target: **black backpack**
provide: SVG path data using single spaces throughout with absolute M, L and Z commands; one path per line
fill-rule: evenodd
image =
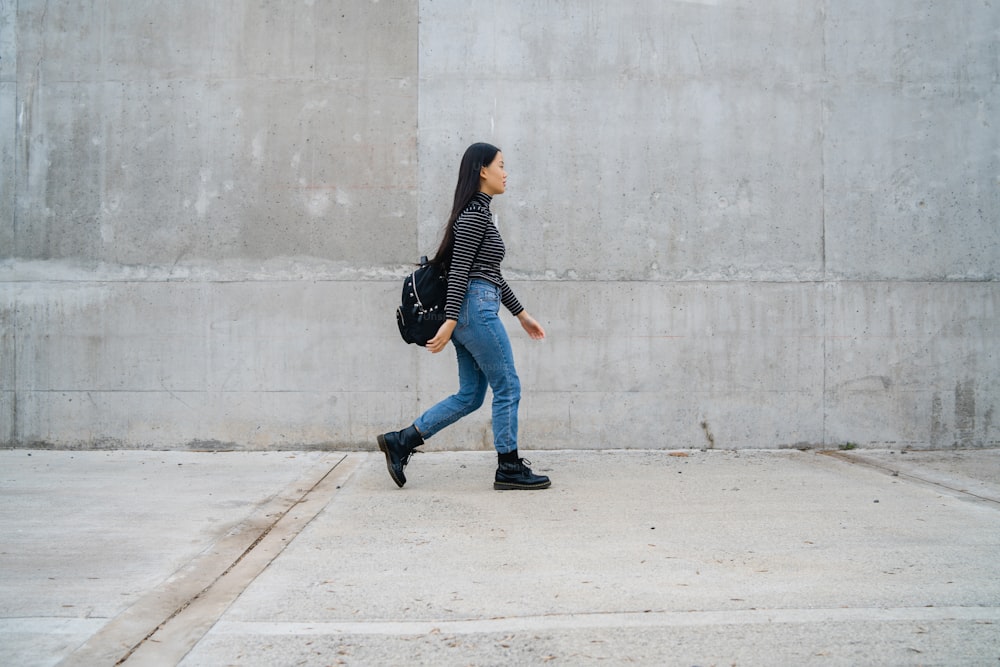
M 445 319 L 445 305 L 447 294 L 447 273 L 442 265 L 429 263 L 426 256 L 422 256 L 419 267 L 404 279 L 401 303 L 396 312 L 397 325 L 404 342 L 423 346 L 434 337 Z

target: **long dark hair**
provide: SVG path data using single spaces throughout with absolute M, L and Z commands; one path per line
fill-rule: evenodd
M 455 223 L 459 216 L 472 199 L 479 191 L 481 169 L 491 164 L 501 150 L 497 147 L 487 143 L 475 143 L 468 147 L 461 161 L 458 179 L 455 191 L 453 205 L 441 243 L 431 263 L 438 264 L 443 264 L 446 268 L 450 267 L 455 241 Z

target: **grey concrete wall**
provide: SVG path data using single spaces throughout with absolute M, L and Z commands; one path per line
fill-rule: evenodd
M 452 354 L 434 356 L 400 341 L 392 317 L 406 263 L 434 249 L 448 210 L 460 155 L 470 141 L 489 140 L 503 148 L 510 181 L 493 206 L 509 249 L 504 269 L 524 304 L 548 328 L 548 340 L 535 344 L 509 321 L 525 392 L 521 410 L 522 448 L 878 446 L 941 447 L 998 445 L 1000 260 L 999 9 L 988 2 L 675 2 L 521 1 L 473 6 L 457 0 L 146 4 L 21 0 L 0 5 L 0 443 L 10 446 L 214 448 L 372 447 L 375 434 L 404 424 L 457 386 Z M 435 437 L 431 448 L 490 449 L 488 408 Z

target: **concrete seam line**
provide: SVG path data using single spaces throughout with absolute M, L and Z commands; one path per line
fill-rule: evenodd
M 102 627 L 59 663 L 66 666 L 103 664 L 114 664 L 121 659 L 123 651 L 130 651 L 147 639 L 162 623 L 182 609 L 221 576 L 258 541 L 259 537 L 302 499 L 302 488 L 312 489 L 346 458 L 346 454 L 339 453 L 335 456 L 324 456 L 320 462 L 313 464 L 293 482 L 267 499 L 226 534 L 218 538 L 153 589 L 146 592 L 133 604 L 106 622 Z
M 966 489 L 957 488 L 941 481 L 933 479 L 929 476 L 923 476 L 910 472 L 906 472 L 882 463 L 868 459 L 862 456 L 854 456 L 848 453 L 839 451 L 822 451 L 820 453 L 844 462 L 867 467 L 902 478 L 938 488 L 943 489 L 956 496 L 986 503 L 994 507 L 1000 507 L 1000 500 L 972 492 Z
M 261 533 L 259 537 L 221 574 L 208 586 L 190 599 L 156 627 L 115 664 L 177 664 L 200 640 L 247 587 L 319 513 L 358 467 L 364 455 L 345 455 Z M 292 509 L 302 510 L 293 516 Z
M 1000 607 L 916 607 L 880 608 L 835 608 L 714 610 L 568 613 L 476 619 L 397 621 L 356 621 L 284 622 L 220 621 L 213 629 L 213 634 L 227 635 L 270 636 L 370 635 L 411 636 L 435 633 L 462 634 L 481 634 L 516 631 L 565 630 L 596 628 L 687 627 L 733 625 L 788 624 L 804 625 L 837 622 L 924 622 L 943 621 L 1000 623 Z

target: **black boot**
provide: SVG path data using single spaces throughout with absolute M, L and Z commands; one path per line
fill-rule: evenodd
M 386 456 L 387 467 L 390 475 L 398 487 L 402 487 L 406 481 L 403 470 L 414 450 L 425 442 L 415 427 L 411 426 L 399 431 L 382 434 L 377 437 L 379 448 Z
M 494 490 L 530 490 L 547 488 L 552 484 L 547 476 L 533 474 L 528 465 L 530 461 L 518 457 L 516 451 L 506 454 L 498 454 L 498 467 L 495 475 Z

